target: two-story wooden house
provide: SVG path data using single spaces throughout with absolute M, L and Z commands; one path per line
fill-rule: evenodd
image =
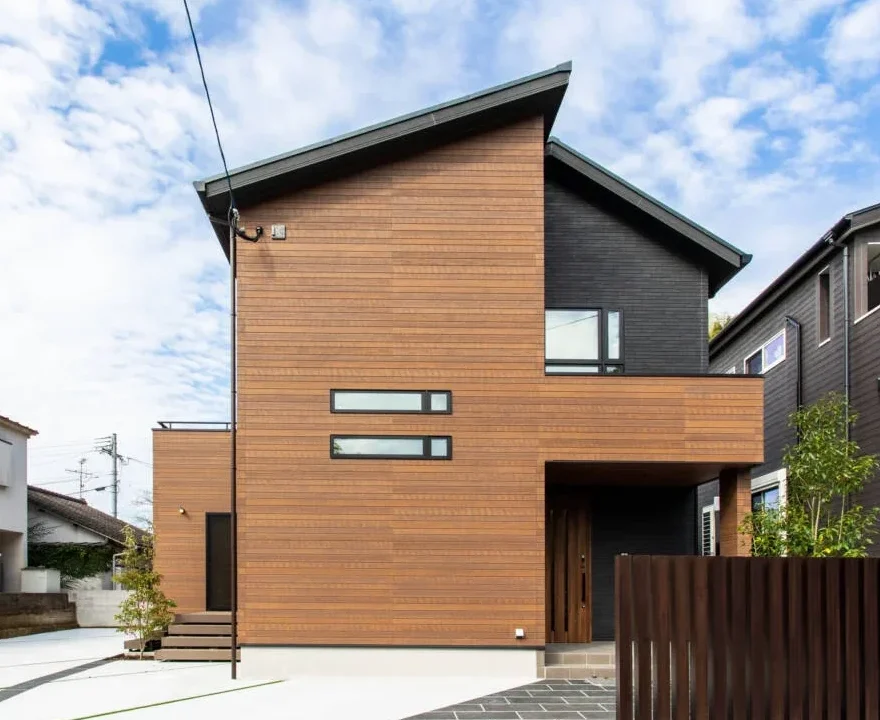
M 619 553 L 696 553 L 696 487 L 720 476 L 722 553 L 739 554 L 749 547 L 735 531 L 750 506 L 750 467 L 763 462 L 763 380 L 759 377 L 713 375 L 708 373 L 707 300 L 748 262 L 750 257 L 548 135 L 568 84 L 570 65 L 563 66 L 236 170 L 230 177 L 244 230 L 266 229 L 259 241 L 238 246 L 238 618 L 244 670 L 292 671 L 325 666 L 391 672 L 532 673 L 546 645 L 613 637 L 613 556 Z M 166 423 L 154 432 L 154 513 L 158 562 L 166 590 L 184 612 L 228 608 L 229 437 L 227 431 Z M 196 183 L 207 214 L 225 219 L 230 199 L 225 175 Z M 228 254 L 228 229 L 217 222 L 217 237 Z
M 880 453 L 880 204 L 845 215 L 746 307 L 710 342 L 710 370 L 715 373 L 765 375 L 765 462 L 752 473 L 753 506 L 783 502 L 786 495 L 786 472 L 783 462 L 785 450 L 796 442 L 795 430 L 788 423 L 789 416 L 802 404 L 809 404 L 832 390 L 844 394 L 859 417 L 851 435 L 866 453 Z M 703 553 L 713 553 L 714 500 L 718 484 L 711 484 L 699 489 L 699 509 L 705 542 Z M 867 486 L 859 501 L 868 506 L 880 506 L 880 477 Z M 880 546 L 874 545 L 873 553 L 880 553 Z

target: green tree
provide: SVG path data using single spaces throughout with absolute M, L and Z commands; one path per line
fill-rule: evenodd
M 709 318 L 708 338 L 711 340 L 717 336 L 731 321 L 733 319 L 731 315 L 722 313 L 718 314 L 712 313 Z
M 878 508 L 866 508 L 855 502 L 854 498 L 878 469 L 877 456 L 860 454 L 859 446 L 847 437 L 847 431 L 858 417 L 848 409 L 844 398 L 838 393 L 830 393 L 811 405 L 799 409 L 790 416 L 790 425 L 796 429 L 800 441 L 787 449 L 784 460 L 787 471 L 788 495 L 785 507 L 778 509 L 762 509 L 746 517 L 741 530 L 753 536 L 753 555 L 783 555 L 807 557 L 865 557 L 876 533 Z
M 132 528 L 125 528 L 125 546 L 120 563 L 122 569 L 114 579 L 130 593 L 121 604 L 119 612 L 115 616 L 120 631 L 134 636 L 139 643 L 139 652 L 142 660 L 146 644 L 155 637 L 164 633 L 174 617 L 172 609 L 177 605 L 165 596 L 160 587 L 161 577 L 153 568 L 153 536 L 145 532 L 139 546 Z

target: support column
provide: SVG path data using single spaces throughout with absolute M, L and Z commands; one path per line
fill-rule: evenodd
M 751 540 L 749 536 L 740 534 L 738 530 L 746 515 L 751 512 L 751 473 L 749 469 L 733 468 L 725 468 L 719 475 L 720 514 L 718 531 L 720 547 L 720 554 L 724 556 L 748 556 L 750 552 Z

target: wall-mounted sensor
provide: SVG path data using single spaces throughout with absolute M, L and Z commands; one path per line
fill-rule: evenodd
M 282 224 L 278 225 L 271 225 L 271 238 L 274 240 L 282 240 L 286 239 L 286 226 Z
M 522 628 L 516 628 L 515 631 L 515 638 L 518 639 L 524 639 L 525 637 L 525 630 Z

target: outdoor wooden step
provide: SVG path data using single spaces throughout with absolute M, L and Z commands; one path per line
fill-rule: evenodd
M 176 614 L 174 622 L 177 624 L 185 623 L 200 624 L 226 624 L 231 623 L 231 613 L 227 611 L 208 611 L 206 612 L 184 613 Z
M 163 637 L 161 644 L 162 648 L 231 648 L 231 638 L 229 635 L 223 636 L 202 636 L 175 635 Z
M 212 636 L 231 635 L 231 630 L 230 625 L 206 624 L 171 624 L 168 629 L 168 635 L 208 635 Z
M 185 648 L 163 648 L 155 652 L 155 659 L 159 661 L 225 661 L 229 662 L 231 659 L 231 649 Z M 237 659 L 241 660 L 240 650 L 237 655 Z

